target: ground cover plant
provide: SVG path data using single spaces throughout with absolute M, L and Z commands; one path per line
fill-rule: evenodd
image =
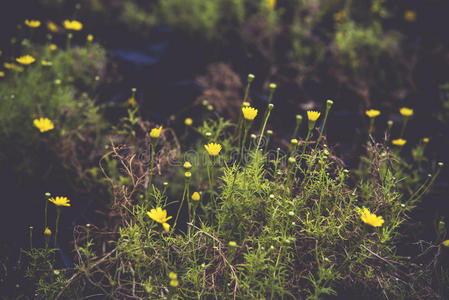
M 28 229 L 18 228 L 26 241 L 20 250 L 7 243 L 2 245 L 0 295 L 5 299 L 432 299 L 449 298 L 448 241 L 444 212 L 432 217 L 431 233 L 419 235 L 422 225 L 415 215 L 432 196 L 432 191 L 445 169 L 443 162 L 434 158 L 428 148 L 436 144 L 434 133 L 416 134 L 419 111 L 410 105 L 393 104 L 374 106 L 369 92 L 360 88 L 363 123 L 359 137 L 356 163 L 348 164 L 342 157 L 338 142 L 336 109 L 341 103 L 331 94 L 312 107 L 303 106 L 294 117 L 280 112 L 289 84 L 282 86 L 251 73 L 240 80 L 222 63 L 209 69 L 224 75 L 202 77 L 217 90 L 204 92 L 195 102 L 163 120 L 148 119 L 148 110 L 159 111 L 150 94 L 143 99 L 139 88 L 128 88 L 119 101 L 101 102 L 101 91 L 117 83 L 115 73 L 104 48 L 76 14 L 86 14 L 79 5 L 74 7 L 75 15 L 59 21 L 24 19 L 8 49 L 2 49 L 0 79 L 0 161 L 13 182 L 28 190 L 17 203 L 19 211 L 28 202 L 37 218 L 28 220 Z M 373 1 L 364 27 L 350 13 L 365 10 L 349 1 L 336 1 L 332 5 L 319 1 L 191 1 L 187 10 L 183 1 L 154 2 L 120 1 L 121 21 L 137 31 L 144 26 L 152 26 L 161 20 L 192 36 L 223 42 L 236 24 L 243 30 L 263 20 L 264 36 L 258 49 L 268 59 L 275 51 L 273 36 L 283 23 L 284 8 L 291 6 L 295 12 L 289 22 L 289 34 L 294 34 L 290 59 L 300 61 L 299 70 L 308 64 L 316 66 L 326 60 L 324 53 L 332 52 L 345 76 L 351 80 L 371 82 L 370 88 L 384 86 L 388 81 L 370 79 L 382 77 L 383 70 L 366 74 L 372 65 L 395 57 L 399 39 L 395 34 L 382 32 L 382 19 L 389 15 L 385 1 Z M 312 41 L 326 16 L 336 23 L 330 49 L 319 49 L 327 43 Z M 91 14 L 109 13 L 102 1 L 91 1 Z M 447 109 L 442 109 L 436 117 L 442 123 L 447 122 Z M 156 12 L 150 17 L 138 9 L 142 5 Z M 446 85 L 442 85 L 442 107 L 446 107 Z M 50 7 L 57 7 L 65 1 L 43 1 Z M 410 12 L 404 15 L 406 22 L 414 22 Z M 79 217 L 72 217 L 75 210 L 85 212 Z

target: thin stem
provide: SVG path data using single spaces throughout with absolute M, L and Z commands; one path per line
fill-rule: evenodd
M 271 111 L 274 106 L 275 105 L 269 104 L 266 115 L 264 121 L 261 131 L 258 143 L 256 149 L 257 150 L 259 149 L 262 138 L 263 137 L 267 122 L 270 115 Z
M 407 126 L 408 118 L 406 117 L 404 117 L 403 125 L 401 131 L 400 138 L 402 138 L 405 132 L 406 126 Z
M 149 176 L 148 189 L 148 195 L 151 195 L 152 189 L 152 178 L 154 165 L 155 155 L 155 143 L 152 143 L 151 148 L 151 161 L 150 168 L 149 172 L 150 172 Z
M 47 214 L 48 204 L 49 200 L 47 199 L 45 202 L 44 217 L 44 229 L 46 229 L 48 224 L 47 219 Z
M 317 150 L 318 144 L 319 144 L 322 137 L 323 132 L 325 127 L 328 115 L 330 109 L 326 109 L 324 120 L 320 131 L 320 134 L 316 142 L 316 144 L 314 150 L 315 151 Z
M 32 240 L 33 226 L 30 226 L 29 229 L 29 235 L 30 249 L 34 248 L 33 247 Z
M 54 248 L 56 248 L 56 244 L 58 235 L 59 225 L 60 215 L 61 213 L 61 209 L 58 205 L 56 208 L 57 212 L 56 219 L 55 231 L 54 242 Z
M 245 126 L 245 130 L 243 140 L 241 144 L 240 151 L 239 165 L 241 164 L 243 156 L 243 150 L 245 147 L 246 140 L 248 132 L 249 126 Z
M 174 222 L 173 229 L 174 230 L 175 226 L 176 228 L 178 218 L 182 207 L 184 202 L 186 193 L 188 192 L 189 182 L 187 179 L 185 182 L 185 184 L 182 199 L 181 203 L 178 209 L 176 217 Z

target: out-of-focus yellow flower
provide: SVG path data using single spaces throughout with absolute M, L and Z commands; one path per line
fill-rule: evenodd
M 267 5 L 270 10 L 274 10 L 276 5 L 276 0 L 265 0 L 267 1 Z
M 23 71 L 23 67 L 18 65 L 14 63 L 3 62 L 5 63 L 3 64 L 6 69 L 12 70 L 16 71 L 21 72 Z
M 88 42 L 92 42 L 94 40 L 94 36 L 92 34 L 88 34 L 86 38 Z
M 1 49 L 0 51 L 0 56 L 2 56 L 2 52 L 3 53 Z
M 169 232 L 170 230 L 170 224 L 166 223 L 162 223 L 162 225 L 164 229 L 165 232 Z
M 155 208 L 157 209 L 152 209 L 148 212 L 147 213 L 148 216 L 155 221 L 162 224 L 165 223 L 173 217 L 171 216 L 167 217 L 167 212 L 164 208 L 164 210 L 160 207 Z
M 41 24 L 42 23 L 38 20 L 30 20 L 26 19 L 24 22 L 26 26 L 30 27 L 31 28 L 38 28 Z
M 161 131 L 163 127 L 161 126 L 158 128 L 153 128 L 150 133 L 150 137 L 153 138 L 159 138 Z
M 422 140 L 423 143 L 429 143 L 430 139 L 428 137 L 424 137 Z
M 373 213 L 370 212 L 367 208 L 363 207 L 364 208 L 360 210 L 361 220 L 365 223 L 374 227 L 381 227 L 384 222 L 384 220 L 382 216 L 377 216 Z
M 67 199 L 67 197 L 58 197 L 60 196 L 53 198 L 49 198 L 48 200 L 53 203 L 57 206 L 63 206 L 70 207 L 70 200 Z
M 405 107 L 401 107 L 403 108 L 400 108 L 400 114 L 405 117 L 408 117 L 413 116 L 414 112 L 414 110 L 410 108 Z
M 321 113 L 320 112 L 309 110 L 311 111 L 307 111 L 308 120 L 314 122 L 319 118 Z
M 63 22 L 64 28 L 68 30 L 79 31 L 83 28 L 83 24 L 81 22 L 74 20 L 66 20 Z
M 0 71 L 0 78 L 4 77 L 5 75 L 6 74 L 2 71 Z
M 340 10 L 342 11 L 339 11 L 333 14 L 334 21 L 338 23 L 339 23 L 343 22 L 346 18 L 346 12 L 344 10 Z
M 47 29 L 52 32 L 55 33 L 59 31 L 59 29 L 58 25 L 51 21 L 48 21 L 47 24 Z
M 204 146 L 207 151 L 209 155 L 213 156 L 217 156 L 220 152 L 222 150 L 222 146 L 220 144 L 214 143 L 210 143 L 206 145 L 204 145 Z
M 183 165 L 183 167 L 187 170 L 191 169 L 192 168 L 192 164 L 188 161 L 186 161 Z
M 237 243 L 234 241 L 229 241 L 228 245 L 232 248 L 233 248 L 237 247 Z
M 49 236 L 53 233 L 51 231 L 47 226 L 44 231 L 44 235 Z
M 366 110 L 365 114 L 370 118 L 374 118 L 380 115 L 380 111 L 375 109 L 368 109 L 370 110 Z
M 254 120 L 254 119 L 257 115 L 258 110 L 254 108 L 250 107 L 243 107 L 242 109 L 243 115 L 246 120 Z
M 168 275 L 171 280 L 177 279 L 177 274 L 174 272 L 170 272 L 169 275 Z
M 51 61 L 43 60 L 41 62 L 42 66 L 52 66 L 52 62 Z
M 193 122 L 192 118 L 186 118 L 184 122 L 186 126 L 190 126 L 194 123 Z
M 192 200 L 195 201 L 199 201 L 200 199 L 200 194 L 198 192 L 194 192 L 191 197 Z
M 39 129 L 41 133 L 54 129 L 54 125 L 52 121 L 50 119 L 46 118 L 38 118 L 40 119 L 35 119 L 33 122 L 34 126 L 38 128 Z
M 392 144 L 396 146 L 402 147 L 403 146 L 406 144 L 406 140 L 401 138 L 397 139 L 392 140 Z
M 23 65 L 29 65 L 35 62 L 36 59 L 30 55 L 24 55 L 26 56 L 22 56 L 18 58 L 16 58 L 16 60 L 17 62 Z
M 50 47 L 51 52 L 52 51 L 58 50 L 56 49 L 58 48 L 56 44 L 50 44 L 49 49 Z
M 416 20 L 416 12 L 412 10 L 406 10 L 404 13 L 404 19 L 408 22 L 415 22 Z
M 177 279 L 174 279 L 170 280 L 170 286 L 175 287 L 175 288 L 179 286 L 179 281 Z
M 442 242 L 443 246 L 448 247 L 449 247 L 449 240 L 446 240 Z

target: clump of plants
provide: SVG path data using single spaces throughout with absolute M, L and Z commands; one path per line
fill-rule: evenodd
M 107 228 L 95 224 L 75 228 L 74 246 L 76 266 L 72 272 L 58 268 L 51 254 L 55 248 L 35 249 L 28 252 L 34 263 L 29 270 L 41 297 L 63 298 L 96 295 L 113 298 L 152 298 L 191 299 L 195 298 L 320 299 L 338 296 L 340 291 L 352 290 L 352 295 L 373 299 L 385 298 L 420 299 L 445 297 L 440 285 L 448 280 L 441 273 L 442 255 L 427 256 L 423 266 L 415 262 L 431 251 L 448 252 L 444 223 L 438 227 L 437 235 L 417 257 L 403 257 L 398 254 L 397 247 L 409 218 L 409 214 L 431 187 L 443 165 L 427 166 L 425 158 L 425 141 L 414 148 L 414 161 L 404 160 L 406 141 L 402 135 L 413 115 L 413 109 L 401 108 L 404 121 L 401 136 L 391 138 L 389 130 L 381 142 L 370 138 L 376 127 L 375 118 L 382 112 L 372 109 L 366 112 L 371 125 L 367 136 L 366 153 L 357 169 L 349 171 L 327 143 L 325 131 L 328 117 L 332 112 L 333 101 L 327 100 L 322 110 L 307 111 L 305 115 L 297 117 L 296 127 L 288 147 L 277 147 L 271 138 L 276 134 L 270 127 L 270 116 L 275 107 L 275 84 L 270 85 L 268 105 L 255 108 L 251 100 L 249 87 L 255 76 L 250 75 L 236 124 L 225 119 L 206 106 L 201 115 L 186 117 L 184 133 L 178 133 L 164 126 L 142 121 L 137 106 L 116 130 L 126 138 L 118 145 L 114 142 L 100 164 L 113 189 L 113 206 L 110 212 L 116 217 Z M 44 266 L 37 283 L 36 262 Z M 53 203 L 63 205 L 67 199 L 52 199 Z M 304 126 L 306 135 L 299 134 Z M 434 170 L 428 179 L 428 170 Z

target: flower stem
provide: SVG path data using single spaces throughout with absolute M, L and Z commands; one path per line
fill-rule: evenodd
M 175 226 L 176 228 L 178 218 L 185 199 L 186 193 L 188 193 L 189 185 L 189 180 L 186 180 L 185 183 L 182 199 L 181 203 L 178 209 L 176 217 L 174 222 L 173 229 L 174 230 Z
M 56 248 L 57 238 L 58 237 L 59 223 L 61 211 L 61 210 L 59 206 L 57 207 L 56 208 L 57 213 L 56 218 L 55 231 L 54 244 L 54 248 Z
M 154 165 L 155 155 L 155 149 L 156 145 L 153 143 L 152 142 L 151 149 L 151 160 L 149 174 L 148 191 L 148 195 L 151 195 L 152 189 L 152 178 Z
M 400 137 L 401 139 L 404 135 L 408 120 L 407 116 L 406 118 L 405 116 L 403 123 L 403 125 L 401 131 Z
M 265 116 L 263 125 L 261 131 L 258 143 L 256 149 L 257 150 L 259 149 L 262 138 L 263 137 L 267 122 L 270 115 L 272 108 L 273 110 L 274 105 L 270 103 L 268 106 L 267 111 Z

